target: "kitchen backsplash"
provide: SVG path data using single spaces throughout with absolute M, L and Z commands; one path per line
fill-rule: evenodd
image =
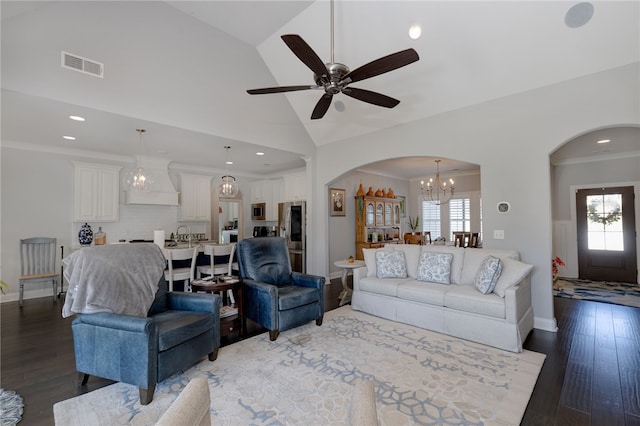
M 135 239 L 153 240 L 153 231 L 161 229 L 165 231 L 167 240 L 180 225 L 189 226 L 193 234 L 203 233 L 210 238 L 210 222 L 204 222 L 177 222 L 177 207 L 146 205 L 120 205 L 120 220 L 116 222 L 88 222 L 95 234 L 100 226 L 107 235 L 107 244 L 117 242 L 121 239 L 127 241 Z M 78 234 L 83 223 L 73 223 L 71 239 L 73 246 L 79 246 Z M 180 233 L 187 233 L 183 228 Z

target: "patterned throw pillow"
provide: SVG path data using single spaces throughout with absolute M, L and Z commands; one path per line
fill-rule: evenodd
M 502 271 L 502 264 L 500 259 L 492 256 L 486 256 L 475 276 L 474 283 L 476 289 L 484 294 L 492 293 L 496 285 Z
M 417 273 L 417 280 L 435 283 L 446 284 L 450 284 L 451 269 L 451 265 L 453 257 L 453 253 L 425 252 L 427 251 L 421 253 Z
M 407 278 L 407 271 L 404 253 L 400 251 L 377 250 L 375 254 L 376 264 L 376 274 L 377 278 Z

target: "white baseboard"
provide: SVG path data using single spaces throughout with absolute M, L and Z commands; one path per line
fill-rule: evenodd
M 557 322 L 555 318 L 551 319 L 552 320 L 536 317 L 534 315 L 534 328 L 539 329 L 545 331 L 553 332 L 557 332 L 558 331 Z
M 52 288 L 33 290 L 26 290 L 26 285 L 23 297 L 23 301 L 31 299 L 46 297 L 52 297 Z M 19 300 L 19 292 L 12 292 L 6 294 L 0 295 L 0 303 L 10 302 Z M 58 292 L 60 292 L 60 286 L 58 286 Z M 65 288 L 66 291 L 66 285 Z

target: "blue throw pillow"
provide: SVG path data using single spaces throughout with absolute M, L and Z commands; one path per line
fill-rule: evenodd
M 450 284 L 451 268 L 451 264 L 453 257 L 453 253 L 448 253 L 428 252 L 426 251 L 421 253 L 417 273 L 417 280 L 421 281 L 444 284 Z
M 407 274 L 406 263 L 404 253 L 405 252 L 397 251 L 378 250 L 375 254 L 376 262 L 376 274 L 377 278 L 406 278 Z
M 486 256 L 475 276 L 474 283 L 476 289 L 484 294 L 492 293 L 496 285 L 502 270 L 502 264 L 499 258 L 492 256 Z

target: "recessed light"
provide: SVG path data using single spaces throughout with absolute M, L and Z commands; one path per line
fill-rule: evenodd
M 414 40 L 416 40 L 420 38 L 421 37 L 421 33 L 422 31 L 420 25 L 416 24 L 415 24 L 411 26 L 409 30 L 409 37 Z
M 234 164 L 233 161 L 226 161 L 225 164 L 229 165 L 233 165 Z
M 81 122 L 85 121 L 85 118 L 80 116 L 72 115 L 68 117 L 70 118 L 70 119 L 75 121 L 79 121 Z
M 76 137 L 72 136 L 65 136 L 67 135 L 63 136 L 63 139 L 70 140 L 76 140 Z
M 263 152 L 256 152 L 256 155 L 259 156 L 263 156 L 266 154 Z
M 598 144 L 602 144 L 609 143 L 610 141 L 610 139 L 604 139 L 597 141 Z

